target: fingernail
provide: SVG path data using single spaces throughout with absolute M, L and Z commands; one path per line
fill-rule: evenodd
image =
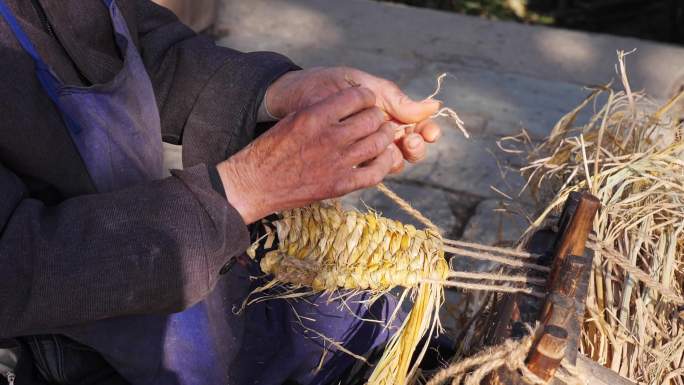
M 409 136 L 407 140 L 407 144 L 409 148 L 414 149 L 420 146 L 422 139 L 417 135 L 413 134 Z
M 440 132 L 439 130 L 435 136 L 434 135 L 433 142 L 436 141 L 441 138 L 442 134 L 441 130 Z

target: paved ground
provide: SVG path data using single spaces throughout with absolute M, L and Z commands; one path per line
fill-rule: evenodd
M 363 0 L 224 0 L 218 25 L 226 34 L 219 43 L 242 50 L 272 50 L 286 54 L 303 67 L 323 65 L 350 65 L 387 77 L 397 82 L 415 97 L 423 97 L 431 93 L 436 75 L 443 72 L 452 74 L 441 97 L 445 104 L 459 110 L 473 138 L 465 139 L 456 129 L 445 126 L 444 138 L 433 148 L 427 162 L 410 168 L 389 184 L 453 236 L 489 243 L 505 240 L 514 240 L 525 223 L 524 218 L 500 214 L 501 197 L 489 186 L 493 186 L 509 194 L 516 194 L 522 182 L 514 170 L 518 161 L 497 150 L 496 139 L 504 135 L 517 134 L 524 127 L 536 139 L 543 138 L 560 116 L 576 105 L 584 96 L 583 85 L 608 82 L 615 77 L 616 49 L 638 50 L 627 59 L 633 88 L 643 88 L 656 98 L 667 98 L 678 84 L 684 83 L 684 49 L 632 39 L 499 22 L 429 10 Z M 365 202 L 391 216 L 399 215 L 389 203 L 372 190 L 360 194 Z

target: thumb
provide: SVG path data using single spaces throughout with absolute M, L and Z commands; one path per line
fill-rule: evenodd
M 441 103 L 437 100 L 431 99 L 427 99 L 420 101 L 415 101 L 402 92 L 398 87 L 391 87 L 382 93 L 382 101 L 384 109 L 393 119 L 405 123 L 416 123 L 424 120 L 428 118 L 439 110 Z

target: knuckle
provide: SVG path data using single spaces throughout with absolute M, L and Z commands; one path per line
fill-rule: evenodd
M 419 154 L 411 153 L 410 152 L 406 154 L 406 160 L 411 163 L 416 163 L 420 161 L 423 157 Z
M 384 136 L 388 142 L 388 143 L 394 140 L 395 132 L 398 128 L 397 125 L 390 123 L 386 124 L 384 124 L 381 128 L 381 132 Z
M 371 106 L 375 104 L 375 95 L 370 89 L 363 87 L 353 87 L 349 89 L 349 94 L 351 98 L 360 104 L 364 106 Z
M 348 89 L 347 90 L 347 94 L 350 99 L 356 99 L 361 100 L 365 97 L 365 93 L 363 88 L 361 87 L 352 87 Z
M 307 127 L 312 124 L 313 115 L 309 109 L 305 109 L 294 113 L 292 120 L 295 129 L 299 129 Z
M 370 110 L 370 114 L 374 125 L 377 126 L 381 125 L 385 120 L 385 114 L 379 107 L 375 106 L 368 110 Z
M 369 144 L 368 149 L 371 154 L 369 155 L 374 156 L 380 154 L 387 148 L 387 143 L 384 137 L 382 136 L 376 135 L 373 139 Z
M 379 155 L 385 150 L 387 145 L 381 137 L 377 135 L 374 135 L 366 140 L 358 144 L 352 149 L 351 158 L 356 162 L 362 162 L 373 158 Z
M 359 116 L 360 120 L 359 124 L 369 132 L 377 131 L 378 128 L 381 124 L 384 118 L 381 111 L 377 108 L 373 108 L 368 110 Z

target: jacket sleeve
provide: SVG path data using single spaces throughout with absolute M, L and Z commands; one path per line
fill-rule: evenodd
M 248 231 L 240 216 L 211 186 L 206 166 L 202 165 L 176 172 L 169 178 L 113 193 L 79 196 L 50 208 L 28 197 L 26 187 L 18 177 L 0 163 L 0 339 L 44 332 L 58 327 L 122 315 L 175 312 L 188 307 L 205 297 L 218 280 L 220 270 L 229 259 L 243 252 L 249 244 Z
M 184 145 L 183 161 L 185 166 L 201 163 L 216 164 L 253 140 L 258 108 L 269 85 L 285 73 L 299 68 L 284 56 L 269 52 L 242 53 L 228 48 L 216 46 L 213 40 L 207 36 L 197 34 L 180 22 L 172 12 L 147 0 L 136 0 L 137 26 L 140 49 L 156 93 L 162 121 L 163 136 L 165 141 Z

